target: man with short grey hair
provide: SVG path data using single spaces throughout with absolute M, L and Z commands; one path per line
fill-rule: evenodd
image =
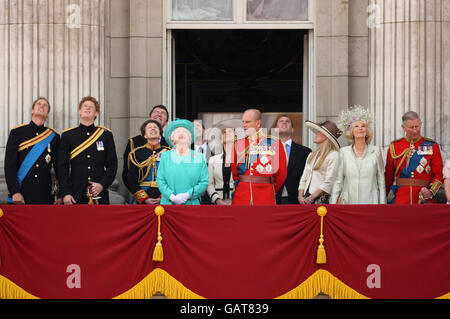
M 387 155 L 385 174 L 386 190 L 388 194 L 388 203 L 395 204 L 417 204 L 434 203 L 434 197 L 444 181 L 442 175 L 443 163 L 440 148 L 437 142 L 421 136 L 421 131 L 422 123 L 419 116 L 416 112 L 408 111 L 402 117 L 402 127 L 405 133 L 405 137 L 391 143 Z

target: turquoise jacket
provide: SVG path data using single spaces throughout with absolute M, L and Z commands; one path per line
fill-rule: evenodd
M 205 157 L 203 154 L 191 150 L 189 156 L 179 156 L 175 148 L 162 154 L 160 163 L 158 168 L 157 183 L 162 196 L 161 201 L 161 205 L 169 205 L 173 204 L 169 199 L 172 194 L 176 195 L 187 192 L 191 197 L 184 205 L 200 205 L 200 198 L 207 189 L 209 182 L 209 174 Z

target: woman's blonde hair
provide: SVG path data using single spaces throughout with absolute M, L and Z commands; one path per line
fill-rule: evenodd
M 345 135 L 349 143 L 352 145 L 355 143 L 353 132 L 355 125 L 357 122 L 361 122 L 365 124 L 367 129 L 366 142 L 368 144 L 372 141 L 373 137 L 373 131 L 370 126 L 366 121 L 356 121 L 352 123 L 350 127 L 350 130 L 346 131 L 346 135 Z
M 329 154 L 333 151 L 338 151 L 338 150 L 334 144 L 328 139 L 327 139 L 323 148 L 323 152 L 320 156 L 313 169 L 314 170 L 319 170 L 322 165 Z M 320 148 L 312 153 L 311 154 L 308 160 L 308 164 L 312 164 L 311 163 L 317 154 L 320 150 Z

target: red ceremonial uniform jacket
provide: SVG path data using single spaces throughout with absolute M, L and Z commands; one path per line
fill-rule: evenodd
M 256 139 L 247 138 L 236 141 L 233 150 L 233 160 L 231 167 L 235 184 L 235 191 L 232 203 L 234 205 L 276 205 L 275 196 L 282 186 L 286 178 L 287 172 L 287 162 L 285 150 L 280 140 L 264 134 L 259 130 Z M 252 181 L 252 176 L 257 177 L 267 177 L 271 178 L 271 183 L 260 183 Z M 249 176 L 250 181 L 242 181 L 238 176 Z
M 443 181 L 443 177 L 442 173 L 443 165 L 442 157 L 438 143 L 432 140 L 422 137 L 416 141 L 411 141 L 405 137 L 391 143 L 387 155 L 385 171 L 385 178 L 387 195 L 391 190 L 395 196 L 391 203 L 400 204 L 417 204 L 421 203 L 419 196 L 420 191 L 424 186 L 405 185 L 401 186 L 397 185 L 399 179 L 409 179 L 410 183 L 415 184 L 410 180 L 421 180 L 430 190 L 434 196 L 441 186 Z M 431 203 L 435 201 L 431 199 L 426 201 Z

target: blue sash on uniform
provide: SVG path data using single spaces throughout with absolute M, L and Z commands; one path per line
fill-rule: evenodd
M 39 158 L 56 135 L 57 134 L 53 133 L 49 137 L 34 145 L 32 149 L 28 153 L 22 163 L 19 169 L 17 174 L 19 186 L 19 190 L 20 189 L 23 181 L 34 164 Z M 8 196 L 7 201 L 9 205 L 13 203 L 12 197 Z
M 399 176 L 399 178 L 411 178 L 411 173 L 415 171 L 426 154 L 420 155 L 419 155 L 417 151 L 411 156 L 409 163 L 409 166 L 405 166 L 402 170 Z M 402 187 L 403 186 L 392 185 L 391 188 L 394 194 L 394 197 L 392 203 L 395 203 L 395 196 L 398 189 Z M 419 147 L 424 146 L 432 146 L 435 144 L 433 143 L 425 140 Z
M 238 171 L 238 175 L 245 175 L 245 173 L 251 165 L 256 162 L 259 158 L 259 154 L 249 154 L 247 162 L 247 157 L 245 157 L 245 160 L 237 167 Z M 263 138 L 258 144 L 258 146 L 262 146 L 267 145 L 270 149 L 272 146 L 272 140 L 268 138 Z M 234 182 L 234 188 L 236 189 L 237 185 L 239 184 L 239 180 L 238 180 Z

